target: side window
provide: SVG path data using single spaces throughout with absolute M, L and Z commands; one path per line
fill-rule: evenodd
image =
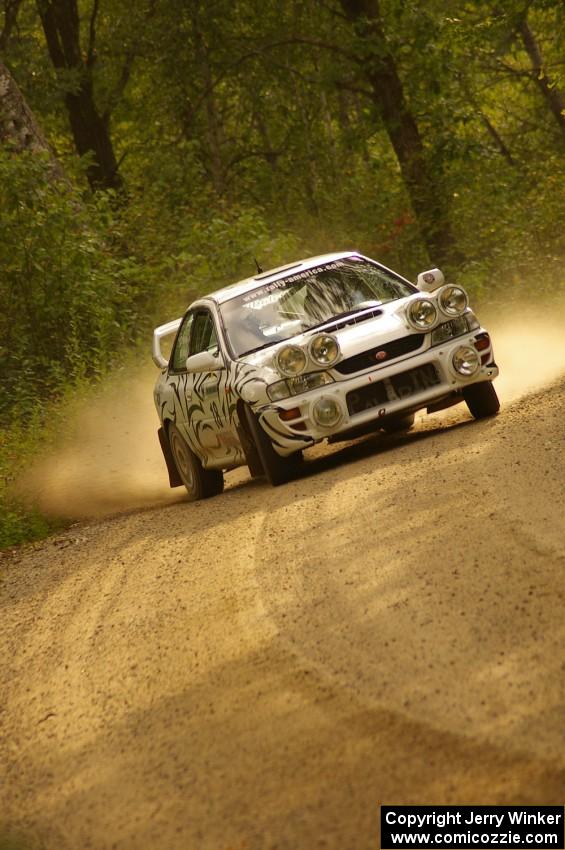
M 203 311 L 195 314 L 189 348 L 189 354 L 191 355 L 206 351 L 213 353 L 218 349 L 218 341 L 213 319 L 211 315 L 208 311 Z
M 183 371 L 186 367 L 186 360 L 189 354 L 189 345 L 191 330 L 194 323 L 194 314 L 188 314 L 185 319 L 179 330 L 171 356 L 170 363 L 170 368 L 174 371 Z

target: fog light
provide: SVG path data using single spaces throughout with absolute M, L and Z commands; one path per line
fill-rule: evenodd
M 468 346 L 462 346 L 453 353 L 452 362 L 455 371 L 464 376 L 470 376 L 476 373 L 480 367 L 480 358 L 475 348 Z
M 328 397 L 322 397 L 315 402 L 312 409 L 312 416 L 315 422 L 322 427 L 331 427 L 337 424 L 342 419 L 342 413 L 340 405 L 332 398 Z

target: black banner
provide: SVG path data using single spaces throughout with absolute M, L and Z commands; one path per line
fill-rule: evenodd
M 381 850 L 387 850 L 418 847 L 439 848 L 471 848 L 475 850 L 489 850 L 500 847 L 513 848 L 538 848 L 542 850 L 565 850 L 563 806 L 397 806 L 381 805 Z

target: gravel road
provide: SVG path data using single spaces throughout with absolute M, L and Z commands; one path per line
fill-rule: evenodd
M 419 422 L 405 437 L 376 437 L 317 450 L 301 479 L 275 490 L 239 471 L 230 474 L 225 495 L 196 505 L 179 501 L 76 525 L 42 544 L 5 555 L 1 561 L 0 821 L 49 850 L 316 850 L 364 850 L 377 847 L 378 803 L 562 804 L 565 790 L 565 489 L 565 383 L 559 381 L 548 389 L 507 406 L 496 419 L 474 423 L 462 406 Z

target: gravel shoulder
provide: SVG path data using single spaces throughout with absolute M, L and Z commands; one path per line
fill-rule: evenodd
M 0 823 L 23 830 L 49 849 L 286 850 L 363 850 L 376 847 L 378 803 L 562 804 L 565 787 L 565 582 L 565 383 L 505 407 L 497 419 L 473 423 L 463 406 L 419 421 L 414 432 L 402 437 L 377 437 L 316 450 L 301 479 L 274 490 L 239 471 L 230 474 L 225 495 L 196 505 L 178 501 L 75 526 L 63 535 L 1 559 Z

